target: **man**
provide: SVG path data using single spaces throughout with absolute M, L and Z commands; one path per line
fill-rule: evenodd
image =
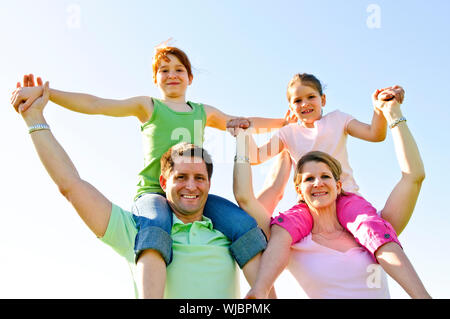
M 160 178 L 161 187 L 165 190 L 168 202 L 173 211 L 172 237 L 173 241 L 173 262 L 167 267 L 165 298 L 239 298 L 238 274 L 236 265 L 228 249 L 230 242 L 223 234 L 213 228 L 211 221 L 203 215 L 203 210 L 210 187 L 210 180 L 212 172 L 212 164 L 208 154 L 202 149 L 190 144 L 175 145 L 162 159 L 162 174 Z M 130 263 L 133 275 L 139 270 L 135 268 L 134 255 L 134 242 L 137 231 L 132 214 L 115 205 L 89 183 L 81 179 L 71 160 L 52 134 L 43 115 L 43 110 L 48 101 L 49 91 L 47 82 L 44 87 L 44 93 L 22 116 L 28 126 L 31 137 L 42 163 L 60 191 L 74 207 L 79 215 L 95 235 L 125 258 Z M 252 284 L 257 271 L 256 267 L 252 273 L 254 277 L 246 279 Z M 258 267 L 260 253 L 253 258 L 258 262 L 253 264 Z M 136 296 L 141 295 L 141 290 L 135 285 Z

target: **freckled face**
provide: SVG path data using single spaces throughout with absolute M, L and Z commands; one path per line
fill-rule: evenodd
M 186 91 L 188 86 L 192 83 L 192 78 L 190 77 L 186 68 L 180 61 L 176 56 L 170 54 L 167 56 L 169 59 L 169 61 L 161 60 L 158 70 L 156 74 L 156 83 L 158 87 L 161 91 L 164 97 L 168 97 L 173 98 L 183 96 L 185 96 Z
M 325 94 L 321 96 L 319 92 L 315 89 L 307 85 L 303 85 L 299 82 L 292 86 L 289 90 L 290 98 L 290 102 L 289 107 L 296 115 L 299 120 L 304 126 L 309 128 L 314 127 L 314 122 L 322 118 L 322 107 L 324 107 L 326 103 L 326 99 Z

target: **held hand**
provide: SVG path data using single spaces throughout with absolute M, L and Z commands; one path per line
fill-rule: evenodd
M 394 86 L 377 90 L 373 93 L 372 98 L 373 104 L 376 111 L 380 111 L 384 114 L 391 111 L 395 109 L 400 109 L 400 106 L 404 99 L 404 91 L 402 87 L 396 85 Z
M 30 107 L 33 102 L 43 94 L 42 79 L 39 77 L 37 77 L 37 82 L 38 86 L 35 86 L 34 77 L 33 74 L 24 75 L 23 82 L 23 88 L 19 82 L 17 83 L 15 92 L 13 91 L 11 99 L 11 104 L 15 107 L 16 112 L 21 113 L 26 111 Z
M 33 121 L 33 119 L 39 118 L 43 117 L 43 111 L 48 102 L 49 98 L 49 82 L 46 82 L 44 86 L 43 87 L 43 95 L 37 98 L 26 111 L 21 112 L 22 117 L 23 117 L 26 122 L 29 122 L 29 120 Z
M 235 137 L 239 134 L 242 129 L 246 129 L 250 127 L 251 126 L 251 122 L 249 119 L 245 118 L 233 118 L 226 123 L 227 130 L 231 135 Z

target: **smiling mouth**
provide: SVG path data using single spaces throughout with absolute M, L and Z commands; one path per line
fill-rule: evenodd
M 313 197 L 317 197 L 324 196 L 328 194 L 328 192 L 319 192 L 312 194 Z
M 182 198 L 189 199 L 195 199 L 199 197 L 198 195 L 181 195 Z
M 301 114 L 308 114 L 313 112 L 313 110 L 304 110 L 306 111 L 302 111 Z

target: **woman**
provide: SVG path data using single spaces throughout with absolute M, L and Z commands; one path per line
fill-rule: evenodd
M 293 243 L 291 234 L 296 225 L 293 219 L 284 221 L 282 214 L 271 221 L 270 217 L 271 213 L 255 198 L 251 183 L 251 170 L 248 159 L 248 145 L 252 140 L 249 135 L 239 134 L 237 140 L 237 152 L 234 176 L 234 190 L 236 199 L 241 207 L 255 218 L 270 240 L 267 248 L 263 255 L 256 282 L 246 298 L 266 298 L 277 277 L 287 266 L 309 297 L 314 298 L 390 298 L 384 272 L 374 264 L 370 256 L 340 224 L 336 214 L 336 199 L 340 196 L 345 196 L 339 178 L 341 168 L 339 162 L 327 154 L 320 152 L 310 152 L 298 162 L 294 180 L 299 197 L 307 204 L 313 217 L 314 226 L 310 235 L 298 243 Z M 391 193 L 380 215 L 392 224 L 398 234 L 403 230 L 412 214 L 425 174 L 420 154 L 400 109 L 400 104 L 394 99 L 380 104 L 380 108 L 391 128 L 398 160 L 402 171 L 402 177 Z M 375 254 L 376 260 L 390 276 L 394 278 L 412 298 L 430 298 L 413 267 L 401 248 L 397 243 L 389 242 L 378 249 Z

